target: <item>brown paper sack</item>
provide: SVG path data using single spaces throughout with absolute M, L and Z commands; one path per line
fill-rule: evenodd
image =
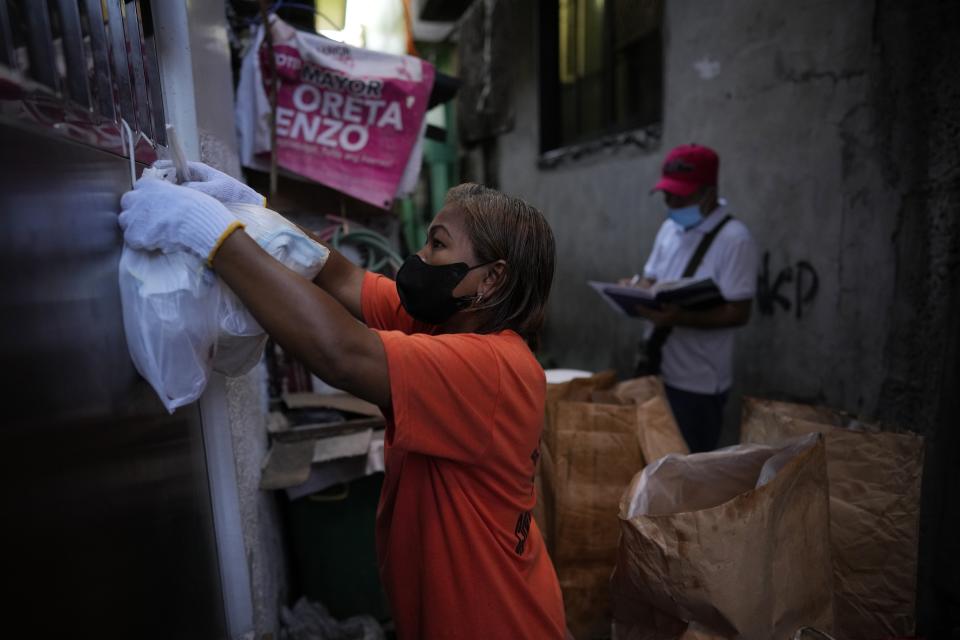
M 832 553 L 834 564 L 836 635 L 839 640 L 855 640 L 914 635 L 914 623 L 920 496 L 924 449 L 922 436 L 885 432 L 852 421 L 850 416 L 824 408 L 744 397 L 741 441 L 776 444 L 787 438 L 818 431 L 825 435 L 830 496 Z
M 675 640 L 681 638 L 737 638 L 764 640 L 787 638 L 805 624 L 828 630 L 832 629 L 831 564 L 829 549 L 829 519 L 825 451 L 821 435 L 812 434 L 782 447 L 743 445 L 708 453 L 666 456 L 636 475 L 620 502 L 621 537 L 615 573 L 611 581 L 614 611 L 614 637 L 618 640 Z
M 609 635 L 611 614 L 609 590 L 609 580 L 615 561 L 619 531 L 616 515 L 622 490 L 646 462 L 673 452 L 687 452 L 686 447 L 669 410 L 661 384 L 654 378 L 628 381 L 615 386 L 613 373 L 609 372 L 548 388 L 547 416 L 541 445 L 539 510 L 533 514 L 547 541 L 563 592 L 568 626 L 578 640 Z

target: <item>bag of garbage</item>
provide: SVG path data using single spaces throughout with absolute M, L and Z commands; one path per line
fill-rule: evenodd
M 168 411 L 193 402 L 202 394 L 209 377 L 219 332 L 219 312 L 222 289 L 215 275 L 197 258 L 185 252 L 165 254 L 158 251 L 139 251 L 124 245 L 119 266 L 119 281 L 125 334 L 130 355 L 137 370 L 151 385 Z
M 285 640 L 382 640 L 386 637 L 382 627 L 373 616 L 365 614 L 355 616 L 342 620 L 335 619 L 321 603 L 310 601 L 302 596 L 291 609 L 283 606 L 280 616 L 283 626 L 280 637 Z
M 269 254 L 290 269 L 300 275 L 312 280 L 322 268 L 329 254 L 328 250 L 305 234 L 301 229 L 279 214 L 267 208 L 248 204 L 233 203 L 226 205 L 228 210 L 246 225 L 244 230 Z M 218 348 L 213 363 L 214 370 L 227 376 L 234 377 L 244 374 L 260 361 L 267 338 L 266 333 L 227 285 L 220 283 L 223 290 L 220 300 Z
M 742 402 L 741 441 L 776 445 L 796 436 L 816 432 L 824 433 L 830 496 L 830 518 L 836 618 L 835 636 L 841 640 L 913 636 L 915 628 L 915 604 L 921 487 L 925 441 L 917 434 L 884 431 L 833 409 L 747 397 Z
M 197 257 L 184 252 L 166 254 L 156 251 L 141 251 L 124 246 L 119 267 L 119 279 L 125 332 L 130 353 L 136 368 L 155 390 L 168 411 L 196 401 L 205 388 L 211 369 L 229 376 L 243 375 L 259 362 L 267 337 L 263 329 L 231 290 Z M 330 252 L 281 215 L 263 207 L 245 204 L 230 204 L 226 207 L 246 225 L 245 231 L 270 255 L 298 274 L 312 280 L 321 270 Z
M 616 513 L 623 490 L 644 465 L 668 453 L 686 453 L 687 449 L 671 413 L 660 381 L 652 376 L 618 383 L 613 372 L 603 372 L 590 377 L 548 386 L 545 425 L 541 443 L 541 455 L 538 475 L 541 494 L 538 499 L 542 506 L 535 518 L 543 533 L 556 569 L 563 596 L 568 627 L 576 638 L 586 638 L 608 635 L 611 615 L 609 580 L 616 560 L 619 530 Z
M 671 640 L 694 637 L 757 639 L 787 638 L 799 628 L 810 625 L 829 631 L 833 628 L 828 497 L 825 450 L 821 434 L 812 434 L 781 446 L 741 445 L 712 452 L 687 455 L 668 454 L 636 475 L 620 501 L 621 536 L 616 567 L 611 581 L 615 639 Z

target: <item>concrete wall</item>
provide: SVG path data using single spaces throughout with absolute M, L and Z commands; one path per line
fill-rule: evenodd
M 760 0 L 668 0 L 664 22 L 664 103 L 661 142 L 647 150 L 632 146 L 610 147 L 548 169 L 538 168 L 539 110 L 536 2 L 511 3 L 509 20 L 529 35 L 511 39 L 501 54 L 511 61 L 514 129 L 496 140 L 493 156 L 475 164 L 496 167 L 487 181 L 544 209 L 557 238 L 558 265 L 545 340 L 545 358 L 550 365 L 596 370 L 611 367 L 630 372 L 641 327 L 608 311 L 584 284 L 587 279 L 612 279 L 640 271 L 664 216 L 662 199 L 648 196 L 664 154 L 678 143 L 697 142 L 717 149 L 721 157 L 720 190 L 768 256 L 767 281 L 792 277 L 764 300 L 738 338 L 735 389 L 722 442 L 736 441 L 739 394 L 769 395 L 823 403 L 916 430 L 929 438 L 924 502 L 920 614 L 930 638 L 957 625 L 956 543 L 957 509 L 946 500 L 957 474 L 956 404 L 958 276 L 960 260 L 958 122 L 958 4 L 934 1 L 914 3 L 861 0 L 770 2 Z M 813 272 L 820 283 L 815 294 L 797 310 L 797 300 L 810 292 Z
M 738 383 L 752 392 L 786 394 L 870 413 L 877 407 L 894 271 L 892 236 L 897 205 L 885 191 L 879 164 L 871 155 L 873 122 L 864 106 L 868 93 L 873 3 L 866 0 L 826 3 L 810 1 L 783 4 L 740 0 L 705 3 L 694 0 L 670 0 L 665 15 L 665 95 L 662 141 L 648 151 L 624 146 L 568 161 L 553 169 L 537 169 L 538 128 L 537 59 L 532 39 L 525 40 L 512 59 L 522 61 L 514 79 L 515 130 L 498 138 L 499 187 L 539 205 L 548 215 L 557 237 L 559 259 L 546 342 L 547 351 L 557 365 L 595 369 L 614 366 L 626 373 L 632 364 L 641 327 L 604 309 L 583 281 L 631 275 L 641 269 L 665 214 L 660 196 L 648 196 L 665 152 L 677 144 L 695 142 L 716 148 L 721 156 L 721 193 L 753 233 L 762 252 L 769 252 L 770 279 L 791 268 L 795 278 L 778 289 L 791 308 L 774 303 L 771 315 L 756 311 L 751 325 L 740 333 L 736 370 Z M 818 293 L 797 312 L 796 264 L 803 260 L 813 268 L 819 281 Z M 850 294 L 866 284 L 887 283 L 869 297 Z M 804 270 L 804 293 L 809 292 L 810 271 Z M 521 18 L 534 25 L 533 11 Z
M 890 0 L 878 0 L 875 27 L 876 54 L 872 107 L 885 125 L 880 131 L 878 149 L 884 163 L 884 176 L 896 190 L 896 264 L 895 295 L 885 353 L 885 374 L 878 415 L 894 423 L 906 424 L 925 435 L 927 442 L 922 507 L 918 617 L 926 636 L 960 638 L 960 502 L 956 498 L 960 482 L 960 433 L 956 425 L 960 409 L 960 260 L 960 112 L 960 75 L 956 67 L 960 54 L 960 3 L 934 0 L 906 4 Z

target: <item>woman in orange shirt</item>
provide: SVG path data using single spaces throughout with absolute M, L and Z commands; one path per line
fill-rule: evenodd
M 211 193 L 243 193 L 236 181 L 201 166 L 204 181 L 191 188 L 145 179 L 123 198 L 120 221 L 127 243 L 136 248 L 191 251 L 207 260 L 273 338 L 321 379 L 382 407 L 387 423 L 385 446 L 386 475 L 377 516 L 377 549 L 382 579 L 391 602 L 398 638 L 412 638 L 564 638 L 565 626 L 561 594 L 553 567 L 532 514 L 535 500 L 534 479 L 545 399 L 545 375 L 529 348 L 542 324 L 554 270 L 554 239 L 544 216 L 531 205 L 481 186 L 468 183 L 452 189 L 430 228 L 426 245 L 402 265 L 396 281 L 361 270 L 333 250 L 314 283 L 294 274 L 262 251 Z

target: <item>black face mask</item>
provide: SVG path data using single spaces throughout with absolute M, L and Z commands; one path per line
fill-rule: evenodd
M 475 296 L 455 297 L 452 292 L 469 271 L 486 265 L 487 263 L 470 267 L 464 262 L 442 265 L 427 265 L 418 255 L 414 254 L 407 258 L 397 274 L 396 283 L 402 306 L 414 319 L 427 324 L 437 325 L 445 322 L 457 312 L 465 308 L 477 298 Z

